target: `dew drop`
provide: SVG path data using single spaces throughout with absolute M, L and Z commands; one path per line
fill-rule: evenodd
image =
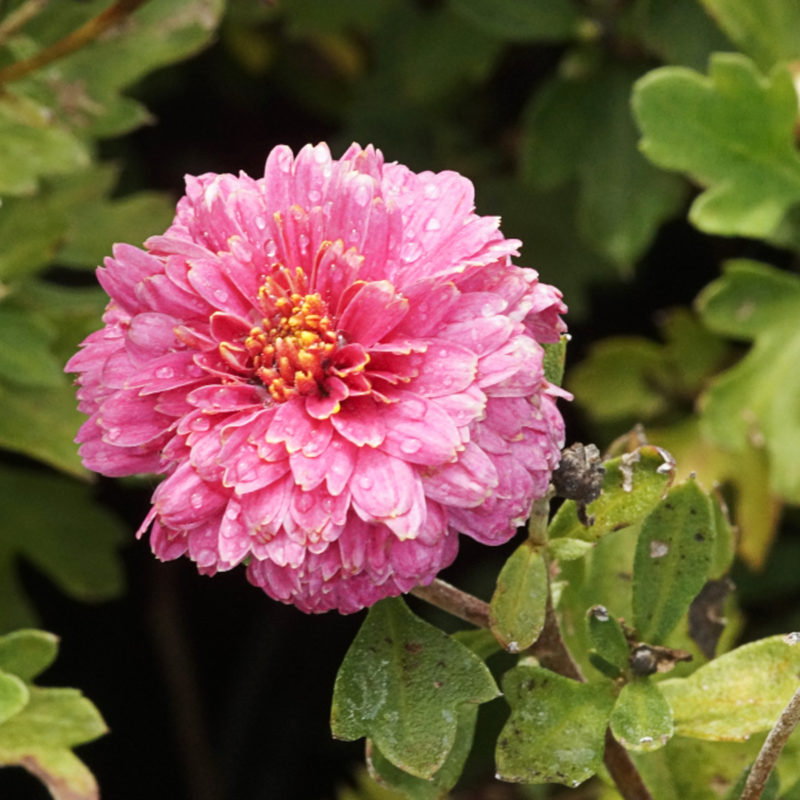
M 164 366 L 157 369 L 155 373 L 156 377 L 162 379 L 171 379 L 174 375 L 174 370 L 170 367 Z
M 255 224 L 258 230 L 263 231 L 266 227 L 266 220 L 260 216 L 255 217 Z
M 650 556 L 655 559 L 665 556 L 669 551 L 669 546 L 666 542 L 655 539 L 650 542 L 649 550 Z
M 356 204 L 362 207 L 366 207 L 372 199 L 372 193 L 369 188 L 363 181 L 356 187 L 353 198 Z
M 441 223 L 435 217 L 431 217 L 427 222 L 425 226 L 425 231 L 438 231 L 441 227 Z
M 440 190 L 438 186 L 434 183 L 427 183 L 424 188 L 424 196 L 429 199 L 437 199 L 440 195 Z
M 110 428 L 106 433 L 106 438 L 110 441 L 115 441 L 121 437 L 123 431 L 119 428 Z
M 302 512 L 307 512 L 314 506 L 314 499 L 312 495 L 307 493 L 301 493 L 296 499 L 295 504 L 298 510 Z
M 422 447 L 422 442 L 416 439 L 410 438 L 404 438 L 400 444 L 400 450 L 407 455 L 412 455 L 418 452 Z
M 410 241 L 405 243 L 401 250 L 401 256 L 402 260 L 408 263 L 415 261 L 421 256 L 421 247 L 419 243 L 415 241 Z
M 362 489 L 366 490 L 370 490 L 373 485 L 373 480 L 368 476 L 364 475 L 364 476 L 359 477 L 358 482 Z
M 287 174 L 291 172 L 293 161 L 292 154 L 287 150 L 280 150 L 277 156 L 278 166 L 281 171 Z
M 189 500 L 191 507 L 198 511 L 203 506 L 204 498 L 203 493 L 199 491 L 196 491 L 191 493 Z
M 299 234 L 298 241 L 301 253 L 303 254 L 307 253 L 310 241 L 308 236 L 305 234 Z
M 225 517 L 230 520 L 234 521 L 239 517 L 240 513 L 240 508 L 237 506 L 229 504 L 225 512 Z
M 197 418 L 193 421 L 192 428 L 193 430 L 198 432 L 207 431 L 210 426 L 210 420 L 206 415 L 202 415 Z
M 265 255 L 269 258 L 275 257 L 277 250 L 275 242 L 273 240 L 269 240 L 264 244 L 264 249 Z
M 317 190 L 313 189 L 308 192 L 308 197 L 311 203 L 318 203 L 321 198 L 321 193 Z
M 187 368 L 187 373 L 192 377 L 200 377 L 203 373 L 203 369 L 198 365 L 192 362 Z
M 213 294 L 214 298 L 220 303 L 225 303 L 228 301 L 229 297 L 228 293 L 221 289 L 214 289 Z

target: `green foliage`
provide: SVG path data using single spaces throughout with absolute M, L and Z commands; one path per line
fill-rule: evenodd
M 683 484 L 674 487 L 643 521 L 637 543 L 633 574 L 633 622 L 641 639 L 651 644 L 662 644 L 706 582 L 712 560 L 715 536 L 715 527 L 711 501 L 692 479 Z
M 500 572 L 490 606 L 490 623 L 492 632 L 503 647 L 513 653 L 527 649 L 539 636 L 544 626 L 548 584 L 547 567 L 539 548 L 528 540 L 517 548 L 507 561 Z
M 628 750 L 646 752 L 662 748 L 673 735 L 673 713 L 658 685 L 646 678 L 640 678 L 624 685 L 617 699 L 610 717 L 609 726 L 615 738 Z
M 740 54 L 717 54 L 711 59 L 709 78 L 685 68 L 667 67 L 649 73 L 637 83 L 632 103 L 643 135 L 641 147 L 646 156 L 663 168 L 685 172 L 707 189 L 693 203 L 689 217 L 697 227 L 709 233 L 767 238 L 774 236 L 788 213 L 800 200 L 800 159 L 792 142 L 797 111 L 797 96 L 788 69 L 779 65 L 766 77 L 758 72 L 750 60 Z
M 105 723 L 94 705 L 75 689 L 43 688 L 33 685 L 30 681 L 55 658 L 58 640 L 51 634 L 34 630 L 22 630 L 0 637 L 0 766 L 22 766 L 42 781 L 56 800 L 90 800 L 99 796 L 96 781 L 84 764 L 72 752 L 73 747 L 93 740 L 106 733 Z
M 569 39 L 577 33 L 581 19 L 577 7 L 568 0 L 554 0 L 545 4 L 519 3 L 514 0 L 450 0 L 454 10 L 479 28 L 503 39 L 516 42 Z
M 752 445 L 765 447 L 770 463 L 770 481 L 773 490 L 789 501 L 800 502 L 800 465 L 797 458 L 797 449 L 800 445 L 800 416 L 795 399 L 800 391 L 800 382 L 795 367 L 800 350 L 800 335 L 797 324 L 800 307 L 800 281 L 794 276 L 752 261 L 739 260 L 728 263 L 724 276 L 708 286 L 698 299 L 698 305 L 705 322 L 713 331 L 755 343 L 745 358 L 717 377 L 704 398 L 704 420 L 712 437 L 718 442 L 740 451 Z
M 797 688 L 797 675 L 800 670 L 800 647 L 793 637 L 774 636 L 744 645 L 711 661 L 686 678 L 663 681 L 660 686 L 673 710 L 676 733 L 694 738 L 716 741 L 744 740 L 756 733 L 768 730 L 775 722 Z
M 413 615 L 400 599 L 386 599 L 374 605 L 343 661 L 334 689 L 331 725 L 334 737 L 351 740 L 369 736 L 383 755 L 397 767 L 419 778 L 430 779 L 443 767 L 458 738 L 459 709 L 464 705 L 487 702 L 497 696 L 497 688 L 487 668 L 470 650 Z
M 605 731 L 615 700 L 610 685 L 580 683 L 539 667 L 520 664 L 503 677 L 503 692 L 512 709 L 511 716 L 499 735 L 496 756 L 498 773 L 504 780 L 527 783 L 557 783 L 575 787 L 591 777 L 598 769 L 602 761 Z

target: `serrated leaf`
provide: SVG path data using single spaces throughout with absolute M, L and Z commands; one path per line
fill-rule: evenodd
M 368 747 L 368 765 L 371 773 L 377 781 L 401 792 L 410 800 L 439 800 L 448 796 L 448 792 L 458 781 L 471 748 L 478 709 L 476 705 L 462 705 L 458 711 L 458 727 L 455 742 L 442 767 L 428 780 L 416 777 L 399 769 L 381 754 L 377 747 L 371 743 Z
M 10 571 L 9 564 L 21 556 L 41 570 L 63 591 L 76 599 L 97 601 L 117 596 L 123 588 L 123 572 L 116 552 L 123 537 L 121 525 L 112 515 L 93 501 L 90 486 L 60 476 L 21 467 L 10 469 L 0 467 L 0 505 L 4 510 L 0 531 L 0 574 Z M 8 614 L 14 606 L 24 612 L 24 600 L 12 597 L 12 607 L 0 606 L 0 630 L 31 623 L 30 617 L 15 619 Z M 19 503 L 20 498 L 46 498 L 47 502 Z M 16 594 L 13 583 L 2 591 Z
M 551 520 L 548 536 L 553 539 L 564 537 L 595 541 L 610 533 L 637 524 L 663 496 L 670 485 L 674 474 L 674 464 L 663 450 L 647 445 L 632 453 L 604 462 L 606 471 L 603 483 L 603 491 L 599 498 L 587 505 L 587 513 L 595 519 L 594 524 L 587 528 L 579 521 L 574 501 L 565 501 Z
M 800 28 L 800 5 L 794 0 L 759 0 L 758 4 L 747 0 L 700 0 L 703 6 L 737 47 L 752 57 L 761 68 L 767 70 L 779 61 L 791 61 L 800 57 L 800 38 L 797 33 Z
M 96 781 L 82 762 L 71 752 L 71 748 L 97 738 L 108 730 L 95 706 L 76 689 L 53 689 L 30 686 L 30 701 L 21 711 L 0 726 L 0 766 L 22 766 L 46 784 L 55 800 L 96 800 L 99 796 Z
M 550 0 L 546 3 L 517 2 L 519 0 L 450 0 L 453 9 L 480 29 L 505 40 L 518 42 L 555 41 L 571 38 L 577 34 L 581 20 L 578 8 L 568 0 Z
M 503 678 L 503 692 L 512 709 L 511 716 L 499 735 L 496 753 L 498 775 L 502 780 L 527 783 L 558 783 L 575 787 L 596 773 L 603 759 L 605 731 L 614 702 L 612 684 L 586 684 L 577 682 L 539 667 L 520 665 L 509 671 Z
M 794 144 L 794 127 L 797 114 L 797 97 L 789 71 L 779 66 L 767 78 L 760 74 L 749 59 L 739 54 L 716 54 L 711 57 L 709 77 L 681 67 L 666 67 L 652 71 L 636 82 L 633 98 L 633 108 L 643 137 L 639 145 L 646 156 L 661 167 L 686 173 L 707 189 L 693 202 L 689 219 L 700 229 L 709 233 L 767 238 L 776 233 L 790 209 L 800 201 L 800 160 Z
M 646 752 L 659 749 L 667 743 L 673 734 L 673 718 L 672 711 L 657 684 L 647 679 L 637 679 L 623 686 L 610 717 L 609 726 L 615 738 L 628 750 Z
M 634 262 L 649 245 L 661 223 L 677 211 L 682 201 L 684 188 L 681 182 L 652 168 L 636 149 L 636 129 L 630 114 L 630 91 L 639 71 L 609 63 L 591 75 L 578 77 L 558 76 L 537 93 L 524 119 L 523 174 L 532 185 L 546 190 L 573 178 L 579 180 L 578 228 L 587 242 L 624 272 L 629 272 Z
M 17 714 L 27 705 L 30 696 L 26 684 L 18 677 L 10 673 L 0 670 L 0 726 L 10 718 Z
M 526 539 L 512 554 L 504 565 L 497 579 L 497 584 L 490 603 L 490 627 L 498 641 L 510 652 L 517 653 L 530 647 L 540 634 L 544 626 L 548 589 L 547 567 L 539 549 Z
M 800 311 L 800 278 L 753 261 L 739 260 L 728 263 L 724 275 L 705 289 L 698 299 L 698 306 L 706 324 L 723 334 L 754 341 L 754 346 L 740 362 L 719 376 L 712 384 L 702 401 L 703 420 L 711 437 L 722 446 L 741 452 L 763 443 L 769 458 L 770 483 L 776 493 L 793 502 L 800 502 L 800 463 L 796 455 L 800 446 L 800 411 L 794 401 L 800 391 L 800 373 L 795 369 L 800 353 L 800 328 L 796 325 Z
M 374 605 L 344 659 L 335 683 L 331 721 L 332 733 L 338 738 L 352 740 L 368 736 L 395 766 L 420 778 L 429 779 L 443 766 L 456 741 L 458 710 L 465 703 L 484 703 L 497 696 L 497 688 L 485 664 L 467 648 L 413 615 L 401 599 L 386 599 Z
M 795 643 L 793 638 L 775 636 L 744 645 L 717 658 L 701 667 L 689 677 L 662 681 L 659 685 L 673 710 L 676 733 L 689 737 L 718 741 L 743 740 L 756 733 L 768 730 L 772 727 L 797 688 L 800 669 L 800 644 Z
M 17 676 L 25 681 L 29 682 L 52 664 L 56 657 L 58 649 L 58 638 L 54 635 L 45 631 L 30 629 L 24 629 L 15 631 L 0 637 L 0 669 Z
M 706 582 L 712 562 L 715 532 L 713 512 L 710 500 L 692 478 L 671 489 L 666 496 L 643 521 L 635 553 L 633 580 L 633 620 L 640 639 L 651 644 L 662 644 Z

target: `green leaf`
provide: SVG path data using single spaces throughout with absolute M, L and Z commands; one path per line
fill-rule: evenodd
M 626 672 L 629 666 L 630 648 L 622 627 L 617 619 L 612 616 L 604 606 L 596 605 L 589 609 L 586 616 L 589 642 L 594 653 L 615 670 L 614 678 Z
M 4 510 L 0 531 L 0 575 L 11 573 L 10 564 L 20 555 L 41 570 L 64 592 L 77 599 L 88 601 L 102 600 L 117 596 L 123 589 L 123 573 L 116 552 L 123 535 L 119 521 L 94 502 L 90 486 L 60 476 L 21 467 L 12 469 L 0 467 L 0 505 Z M 0 630 L 31 622 L 31 615 L 25 613 L 25 604 L 12 584 L 1 588 L 3 592 L 12 592 L 12 606 L 0 605 Z M 15 607 L 24 618 L 14 618 L 9 612 Z M 19 503 L 19 498 L 37 498 L 38 502 Z
M 579 520 L 574 501 L 565 501 L 552 519 L 549 530 L 549 538 L 565 537 L 595 541 L 610 533 L 637 524 L 664 495 L 671 483 L 674 473 L 674 465 L 666 451 L 647 445 L 633 452 L 606 462 L 602 495 L 587 506 L 587 513 L 595 518 L 594 524 L 586 529 Z
M 77 409 L 74 390 L 65 377 L 61 386 L 49 388 L 12 387 L 0 382 L 0 406 L 4 410 L 0 417 L 0 447 L 35 458 L 76 477 L 86 478 L 87 473 L 80 460 L 74 440 L 78 428 L 85 418 Z
M 84 764 L 71 753 L 71 748 L 97 738 L 108 730 L 96 707 L 76 689 L 53 689 L 30 686 L 30 699 L 24 709 L 0 725 L 0 766 L 22 766 L 45 783 L 56 800 L 93 800 L 99 796 L 96 782 Z
M 428 781 L 400 770 L 381 754 L 377 747 L 371 742 L 368 746 L 368 764 L 371 773 L 377 781 L 401 792 L 411 800 L 436 800 L 447 797 L 449 791 L 458 781 L 471 748 L 478 711 L 476 705 L 462 705 L 458 711 L 458 727 L 455 742 L 443 765 Z
M 450 634 L 451 638 L 466 646 L 482 660 L 485 660 L 497 652 L 501 652 L 502 648 L 492 633 L 488 629 L 480 628 L 473 628 L 471 629 L 461 630 Z
M 550 0 L 546 3 L 520 2 L 516 0 L 451 0 L 451 5 L 455 11 L 480 29 L 505 40 L 519 42 L 534 41 L 556 41 L 574 37 L 578 32 L 581 19 L 578 9 L 570 0 Z
M 771 728 L 797 688 L 800 669 L 800 645 L 791 637 L 774 636 L 744 645 L 717 658 L 701 667 L 689 677 L 662 681 L 659 685 L 673 710 L 676 733 L 689 737 L 718 741 L 743 740 L 754 734 Z
M 509 671 L 503 678 L 503 691 L 512 709 L 511 716 L 499 735 L 496 753 L 498 776 L 502 780 L 527 783 L 558 783 L 575 787 L 595 774 L 602 763 L 605 731 L 614 702 L 614 697 L 611 684 L 586 684 L 577 682 L 539 667 L 520 665 Z
M 25 681 L 29 682 L 52 664 L 56 657 L 58 649 L 58 638 L 54 635 L 45 631 L 30 629 L 24 629 L 15 631 L 0 637 L 0 669 L 17 676 Z
M 490 628 L 497 639 L 509 652 L 517 653 L 530 647 L 539 636 L 544 626 L 548 587 L 547 567 L 539 549 L 526 539 L 514 552 L 505 563 L 497 579 L 497 585 L 490 602 Z
M 559 538 L 548 541 L 547 546 L 547 552 L 551 559 L 561 561 L 569 561 L 581 558 L 593 549 L 595 543 L 586 541 L 582 539 L 568 538 Z
M 635 7 L 634 14 L 636 32 L 648 49 L 658 55 L 663 62 L 701 69 L 705 67 L 710 52 L 731 50 L 731 44 L 696 0 L 642 0 Z
M 793 502 L 800 502 L 800 462 L 796 455 L 800 446 L 800 410 L 794 400 L 800 391 L 800 374 L 795 367 L 800 357 L 800 329 L 796 323 L 800 314 L 800 278 L 753 261 L 739 260 L 727 263 L 725 274 L 706 288 L 698 299 L 698 306 L 706 324 L 714 330 L 732 337 L 754 341 L 754 346 L 742 360 L 715 380 L 702 401 L 703 419 L 713 440 L 722 446 L 743 452 L 753 445 L 765 447 L 769 460 L 771 486 L 776 493 Z
M 785 68 L 775 68 L 768 78 L 760 74 L 749 59 L 738 54 L 716 54 L 711 58 L 709 78 L 686 68 L 666 67 L 652 71 L 636 82 L 633 98 L 633 108 L 643 136 L 640 146 L 646 156 L 665 169 L 682 171 L 707 188 L 693 203 L 689 216 L 694 225 L 708 233 L 768 238 L 775 233 L 791 208 L 800 202 L 800 159 L 794 144 L 794 127 L 797 114 L 797 97 L 790 74 Z
M 562 335 L 558 342 L 546 343 L 543 344 L 544 354 L 544 363 L 543 363 L 545 378 L 551 383 L 560 386 L 563 379 L 566 355 L 567 336 Z
M 27 704 L 30 698 L 28 689 L 24 682 L 17 676 L 4 671 L 0 669 L 0 726 L 9 719 L 21 711 Z
M 73 126 L 84 135 L 95 137 L 115 136 L 126 132 L 148 120 L 148 113 L 139 103 L 119 94 L 152 71 L 190 56 L 209 43 L 224 7 L 222 0 L 150 0 L 127 18 L 124 25 L 116 26 L 88 45 L 48 66 L 15 85 L 48 100 L 51 108 L 63 108 Z M 60 8 L 48 9 L 26 28 L 26 32 L 39 41 L 45 41 L 57 29 L 61 36 L 78 23 L 79 14 L 85 19 L 104 9 L 104 3 L 87 2 L 70 20 L 69 15 L 60 15 Z
M 673 722 L 672 711 L 657 684 L 647 679 L 637 679 L 623 686 L 613 709 L 609 723 L 613 736 L 628 750 L 647 752 L 661 748 L 668 742 L 673 733 Z
M 0 178 L 0 195 L 18 195 L 34 193 L 41 177 L 68 173 L 85 167 L 89 162 L 89 153 L 85 144 L 59 124 L 50 110 L 8 90 L 0 98 Z
M 700 0 L 703 6 L 737 47 L 752 57 L 762 70 L 767 70 L 780 61 L 791 61 L 800 57 L 800 39 L 797 32 L 800 28 L 800 5 L 794 0 L 759 0 L 758 4 L 747 0 Z
M 684 193 L 682 182 L 653 168 L 636 150 L 636 129 L 630 114 L 630 91 L 640 71 L 609 63 L 593 74 L 574 77 L 559 75 L 537 93 L 524 119 L 523 175 L 533 185 L 542 189 L 552 188 L 572 178 L 579 180 L 578 229 L 587 242 L 626 274 L 651 242 L 660 224 L 679 210 Z
M 64 383 L 63 370 L 50 351 L 51 330 L 33 315 L 6 305 L 0 305 L 0 381 L 28 387 L 54 388 Z
M 66 231 L 66 221 L 61 211 L 51 208 L 40 194 L 31 197 L 13 198 L 3 198 L 0 210 L 0 240 L 4 243 L 0 253 L 0 280 L 4 282 L 10 281 L 34 272 L 44 267 L 52 261 Z
M 715 530 L 711 501 L 692 478 L 684 483 L 673 488 L 643 522 L 637 544 L 633 577 L 633 598 L 634 624 L 641 640 L 653 644 L 661 644 L 686 611 L 707 580 L 713 557 Z
M 401 599 L 386 599 L 374 605 L 344 659 L 335 683 L 331 721 L 334 737 L 350 740 L 368 736 L 394 765 L 420 778 L 429 779 L 442 767 L 455 744 L 457 735 L 458 710 L 464 703 L 485 703 L 497 696 L 497 688 L 485 664 L 467 648 L 413 615 Z

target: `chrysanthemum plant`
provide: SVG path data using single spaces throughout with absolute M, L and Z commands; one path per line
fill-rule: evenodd
M 646 800 L 777 797 L 800 794 L 797 742 L 777 761 L 799 717 L 800 635 L 787 632 L 736 646 L 741 627 L 729 575 L 734 558 L 761 567 L 783 503 L 800 503 L 798 345 L 800 283 L 795 275 L 754 261 L 736 260 L 697 299 L 697 314 L 675 311 L 663 322 L 664 345 L 630 337 L 603 341 L 568 375 L 567 386 L 609 447 L 567 443 L 560 409 L 573 395 L 560 388 L 567 336 L 561 292 L 515 261 L 520 243 L 501 234 L 498 218 L 475 213 L 472 183 L 455 171 L 417 172 L 355 144 L 334 157 L 326 145 L 271 149 L 262 176 L 208 173 L 190 178 L 174 212 L 150 192 L 109 201 L 115 172 L 96 162 L 96 138 L 124 133 L 145 119 L 143 108 L 118 93 L 136 78 L 203 45 L 218 22 L 223 3 L 163 0 L 73 3 L 60 17 L 33 0 L 13 3 L 0 24 L 0 171 L 2 252 L 0 256 L 0 446 L 40 462 L 38 468 L 7 457 L 0 466 L 5 521 L 0 538 L 0 617 L 7 634 L 0 637 L 0 765 L 21 765 L 43 780 L 54 798 L 98 798 L 96 780 L 70 749 L 106 731 L 97 709 L 76 690 L 41 688 L 32 681 L 56 658 L 57 638 L 25 626 L 34 619 L 9 565 L 22 552 L 74 597 L 102 600 L 122 590 L 114 553 L 122 527 L 94 501 L 85 468 L 110 477 L 144 474 L 161 477 L 139 531 L 161 561 L 188 557 L 203 575 L 236 570 L 269 597 L 305 612 L 366 613 L 333 685 L 332 735 L 364 740 L 371 778 L 402 798 L 439 798 L 455 787 L 468 760 L 481 704 L 507 704 L 506 719 L 493 734 L 496 777 L 503 781 L 578 787 L 596 776 L 594 797 Z M 800 159 L 796 150 L 797 98 L 790 69 L 800 56 L 800 7 L 789 0 L 767 0 L 757 20 L 748 0 L 703 0 L 718 29 L 692 4 L 637 4 L 631 13 L 553 1 L 547 13 L 498 0 L 455 0 L 430 23 L 476 36 L 469 58 L 496 51 L 498 40 L 576 40 L 563 73 L 533 99 L 525 123 L 528 184 L 549 190 L 571 176 L 580 178 L 577 234 L 594 254 L 624 270 L 646 248 L 659 222 L 677 207 L 683 185 L 630 153 L 620 174 L 643 196 L 596 192 L 634 123 L 605 98 L 628 97 L 636 69 L 603 66 L 595 50 L 603 29 L 676 62 L 725 35 L 745 53 L 714 55 L 707 76 L 681 65 L 644 74 L 632 88 L 643 153 L 658 167 L 685 173 L 703 188 L 688 216 L 701 231 L 797 248 Z M 436 577 L 456 559 L 461 536 L 507 549 L 507 559 L 483 599 Z M 43 280 L 43 268 L 94 265 L 114 239 L 145 245 L 116 244 L 97 272 L 105 308 L 97 331 L 98 294 Z M 611 119 L 593 148 L 561 135 L 564 110 L 574 106 Z M 70 443 L 76 427 L 70 382 L 58 369 L 80 338 L 83 346 L 66 364 L 78 383 L 80 465 Z M 683 49 L 674 34 L 676 20 L 696 22 L 696 47 Z M 431 605 L 465 623 L 454 633 L 431 624 Z M 755 342 L 749 354 L 737 355 L 723 337 Z M 49 499 L 19 512 L 26 495 Z

